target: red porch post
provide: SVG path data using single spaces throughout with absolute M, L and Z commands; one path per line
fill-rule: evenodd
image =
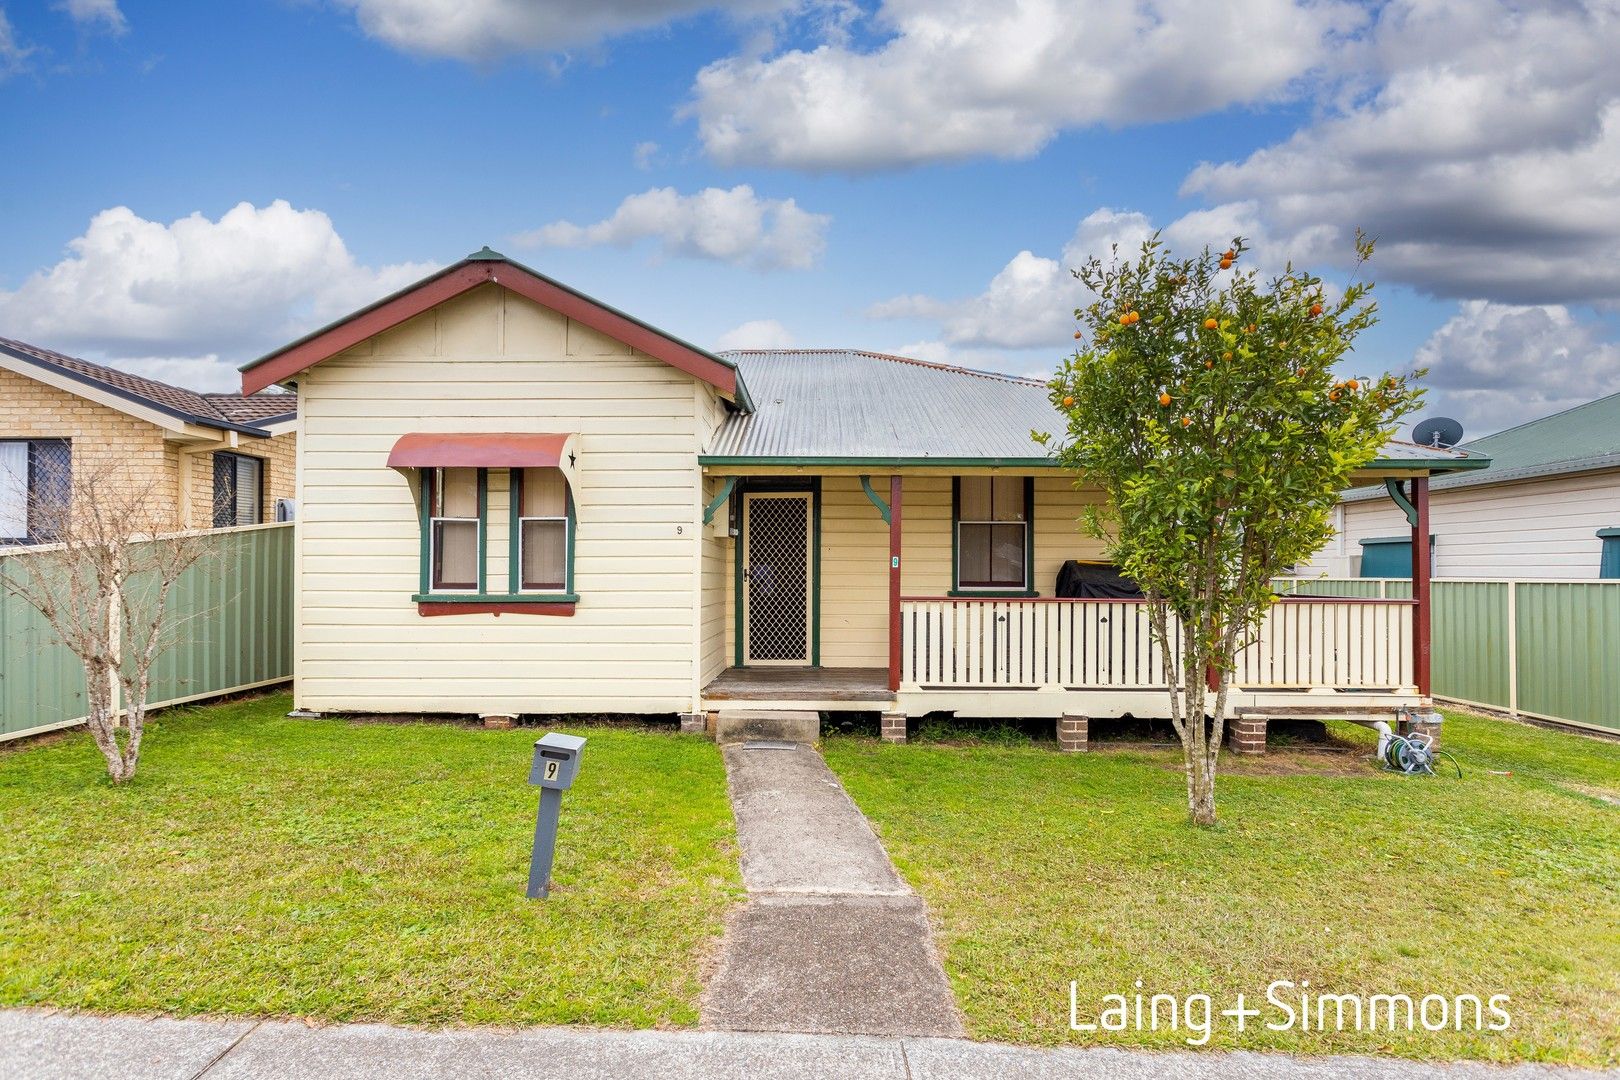
M 1412 529 L 1412 590 L 1415 603 L 1413 618 L 1414 673 L 1419 693 L 1426 699 L 1431 696 L 1431 612 L 1429 496 L 1429 478 L 1421 475 L 1411 481 L 1411 500 L 1416 519 Z
M 901 562 L 902 484 L 900 474 L 891 475 L 890 492 L 889 567 L 889 689 L 896 692 L 900 687 L 902 636 L 901 613 Z

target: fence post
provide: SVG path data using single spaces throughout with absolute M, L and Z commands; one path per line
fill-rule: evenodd
M 1518 684 L 1519 662 L 1517 642 L 1516 596 L 1519 583 L 1517 580 L 1509 580 L 1506 584 L 1507 595 L 1506 612 L 1506 635 L 1509 687 L 1508 702 L 1510 715 L 1518 717 Z

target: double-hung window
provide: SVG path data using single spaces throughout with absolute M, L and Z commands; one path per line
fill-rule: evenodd
M 478 592 L 482 589 L 484 473 L 482 469 L 451 467 L 423 469 L 423 504 L 426 521 L 427 561 L 426 585 L 429 592 Z
M 263 487 L 264 461 L 260 458 L 226 452 L 216 452 L 213 456 L 213 527 L 218 528 L 261 524 L 263 520 Z
M 66 523 L 64 519 L 69 507 L 71 488 L 71 446 L 67 439 L 0 439 L 0 543 L 35 543 L 51 541 Z
M 957 478 L 954 501 L 955 559 L 955 592 L 1026 592 L 1031 590 L 1031 529 L 1032 479 L 1025 477 L 978 476 Z
M 513 469 L 514 510 L 516 555 L 513 592 L 572 593 L 571 553 L 573 524 L 569 489 L 566 478 L 559 468 L 542 468 Z

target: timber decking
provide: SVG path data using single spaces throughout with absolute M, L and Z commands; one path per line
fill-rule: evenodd
M 819 668 L 805 667 L 731 668 L 726 669 L 703 689 L 702 695 L 705 700 L 767 701 L 796 700 L 870 702 L 887 706 L 893 702 L 894 694 L 888 688 L 886 668 Z

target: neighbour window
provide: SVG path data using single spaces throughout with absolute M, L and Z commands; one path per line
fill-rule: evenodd
M 424 583 L 428 592 L 478 592 L 482 587 L 482 523 L 486 486 L 484 470 L 472 468 L 423 469 L 423 503 L 426 522 L 426 571 Z
M 57 536 L 69 504 L 71 489 L 71 446 L 67 439 L 37 439 L 33 440 L 0 440 L 0 543 L 48 542 Z
M 1600 539 L 1601 547 L 1599 578 L 1608 580 L 1620 579 L 1620 527 L 1599 529 L 1597 534 Z
M 1409 536 L 1364 538 L 1360 541 L 1362 554 L 1358 576 L 1362 578 L 1410 578 L 1412 574 L 1412 545 Z M 1430 575 L 1434 572 L 1436 536 L 1430 535 Z
M 572 506 L 566 478 L 558 468 L 528 468 L 513 470 L 513 478 L 516 563 L 514 573 L 513 592 L 571 593 Z
M 1026 477 L 961 477 L 956 480 L 954 525 L 956 558 L 954 589 L 962 591 L 1030 591 L 1031 536 L 1029 520 L 1033 481 Z
M 213 527 L 220 528 L 260 524 L 263 520 L 263 459 L 239 454 L 220 452 L 213 455 L 214 474 L 213 483 Z

